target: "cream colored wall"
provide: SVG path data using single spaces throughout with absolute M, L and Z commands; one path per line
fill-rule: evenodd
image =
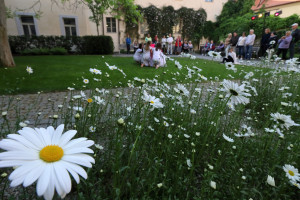
M 265 9 L 268 11 L 270 11 L 271 16 L 272 15 L 278 10 L 282 10 L 282 14 L 279 16 L 283 18 L 288 17 L 294 14 L 296 14 L 300 15 L 300 2 L 295 2 L 297 3 L 285 4 L 287 5 L 278 6 L 270 8 Z
M 196 10 L 202 8 L 206 11 L 207 15 L 207 20 L 216 21 L 216 16 L 217 16 L 221 13 L 223 6 L 228 0 L 214 0 L 211 2 L 207 2 L 204 0 L 135 0 L 135 3 L 141 6 L 142 7 L 147 7 L 151 5 L 153 5 L 157 7 L 169 6 L 173 6 L 175 8 L 173 9 L 178 9 L 182 7 L 192 8 Z

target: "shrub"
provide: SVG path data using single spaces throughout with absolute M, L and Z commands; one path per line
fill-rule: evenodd
M 65 48 L 61 47 L 58 47 L 50 49 L 50 53 L 54 55 L 64 55 L 68 54 L 68 52 Z
M 51 50 L 56 53 L 51 52 L 52 54 L 56 54 L 60 55 L 62 54 L 66 54 L 66 52 L 72 53 L 83 54 L 112 54 L 114 49 L 113 39 L 109 36 L 73 36 L 69 37 L 59 36 L 34 36 L 30 37 L 22 36 L 9 36 L 9 41 L 11 48 L 12 54 L 33 55 L 45 55 L 46 51 L 42 52 L 38 49 L 51 49 L 60 48 L 59 50 Z M 62 50 L 63 47 L 66 50 Z
M 26 49 L 22 51 L 21 52 L 22 55 L 48 55 L 50 54 L 50 50 L 48 49 L 43 48 L 39 49 L 40 48 L 36 48 L 32 49 Z

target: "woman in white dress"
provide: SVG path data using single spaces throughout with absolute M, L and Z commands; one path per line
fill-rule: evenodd
M 144 44 L 140 43 L 138 48 L 135 52 L 134 56 L 133 57 L 136 62 L 140 64 L 142 63 L 143 59 L 142 60 L 143 56 L 143 45 Z
M 146 45 L 143 50 L 143 55 L 142 59 L 143 59 L 141 66 L 141 67 L 145 66 L 149 66 L 151 61 L 151 54 L 152 50 L 150 46 L 151 44 L 151 43 L 149 40 L 146 44 Z
M 160 66 L 164 66 L 165 65 L 164 56 L 161 50 L 161 43 L 157 43 L 156 47 L 153 51 L 153 61 L 154 65 L 156 68 L 157 70 Z

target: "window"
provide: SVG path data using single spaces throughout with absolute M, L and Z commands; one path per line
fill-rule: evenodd
M 37 35 L 37 34 L 36 30 L 33 16 L 29 16 L 23 15 L 24 16 L 20 16 L 21 23 L 22 29 L 23 27 L 23 32 L 25 36 L 30 36 L 34 35 L 33 36 Z
M 213 0 L 205 0 L 205 2 L 213 2 Z
M 76 23 L 75 18 L 63 18 L 65 32 L 65 36 L 77 36 Z
M 108 32 L 114 32 L 115 34 L 116 30 L 116 19 L 114 18 L 106 18 L 107 33 Z

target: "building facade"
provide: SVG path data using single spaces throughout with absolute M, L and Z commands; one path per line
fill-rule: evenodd
M 7 19 L 7 29 L 9 35 L 53 35 L 57 36 L 61 35 L 65 36 L 74 35 L 80 36 L 89 35 L 97 35 L 96 24 L 89 20 L 91 13 L 87 7 L 74 2 L 77 0 L 70 0 L 64 3 L 59 0 L 55 1 L 43 0 L 36 4 L 37 0 L 5 0 L 5 5 L 16 14 L 12 17 Z M 175 10 L 184 7 L 191 8 L 195 10 L 202 8 L 207 12 L 207 20 L 215 21 L 222 10 L 223 4 L 227 2 L 227 0 L 152 0 L 135 0 L 136 4 L 142 7 L 147 7 L 151 5 L 161 8 L 164 6 L 173 6 Z M 115 51 L 119 51 L 125 42 L 126 33 L 125 32 L 125 23 L 121 20 L 116 19 L 108 13 L 104 15 L 102 23 L 99 28 L 99 32 L 112 37 L 115 45 Z M 139 25 L 139 32 L 144 33 L 147 28 L 144 21 L 144 23 Z M 41 13 L 41 17 L 36 17 L 37 12 Z M 176 32 L 176 27 L 174 27 L 174 31 Z
M 300 0 L 256 0 L 255 3 L 255 4 L 251 9 L 255 12 L 259 11 L 259 9 L 263 8 L 267 11 L 270 11 L 271 16 L 272 15 L 276 12 L 281 10 L 282 12 L 283 13 L 279 16 L 282 17 L 288 17 L 294 14 L 296 14 L 300 15 Z

